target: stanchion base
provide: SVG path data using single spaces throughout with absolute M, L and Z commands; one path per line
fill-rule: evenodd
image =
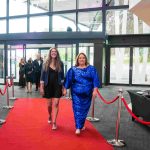
M 16 100 L 16 97 L 11 97 L 8 99 L 12 100 Z
M 0 120 L 0 125 L 1 125 L 6 122 L 5 120 L 1 119 Z
M 73 98 L 69 97 L 64 97 L 67 99 L 71 100 Z
M 90 117 L 85 118 L 89 121 L 93 122 L 97 122 L 101 120 L 99 118 L 91 117 Z
M 117 147 L 121 147 L 125 146 L 125 142 L 122 140 L 118 140 L 115 139 L 111 140 L 107 140 L 108 143 L 112 145 Z
M 13 108 L 13 106 L 3 106 L 4 109 L 9 109 Z

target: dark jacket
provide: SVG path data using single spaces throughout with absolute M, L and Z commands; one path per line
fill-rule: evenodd
M 48 82 L 49 68 L 47 71 L 42 68 L 41 72 L 41 76 L 40 83 L 44 83 L 45 87 L 48 83 Z M 64 79 L 64 65 L 62 61 L 61 64 L 61 72 L 58 73 L 58 81 L 59 85 L 63 85 Z

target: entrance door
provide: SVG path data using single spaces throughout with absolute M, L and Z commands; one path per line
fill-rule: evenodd
M 22 45 L 8 45 L 8 54 L 7 58 L 8 58 L 7 60 L 8 64 L 7 73 L 8 71 L 8 76 L 11 76 L 13 73 L 14 78 L 14 82 L 18 82 L 19 80 L 19 65 L 20 59 L 24 57 L 24 46 Z
M 75 65 L 76 50 L 76 44 L 58 44 L 57 46 L 61 59 L 64 63 L 64 69 L 65 75 L 66 73 L 69 69 L 70 67 Z
M 111 48 L 110 51 L 110 83 L 121 84 L 129 84 L 129 71 L 130 55 L 130 48 Z
M 133 71 L 132 78 L 132 84 L 149 85 L 150 85 L 150 48 L 148 47 L 136 47 L 134 48 L 133 49 L 133 65 L 132 69 L 133 67 L 132 73 Z

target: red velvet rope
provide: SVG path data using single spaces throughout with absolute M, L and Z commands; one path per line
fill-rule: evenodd
M 127 110 L 133 118 L 137 120 L 139 122 L 146 125 L 150 125 L 150 122 L 145 121 L 138 118 L 132 111 L 128 106 L 128 105 L 125 99 L 123 98 L 120 99 L 123 101 L 123 102 Z M 119 96 L 118 96 L 112 100 L 108 102 L 108 101 L 104 99 L 98 90 L 97 89 L 97 93 L 100 99 L 102 99 L 103 102 L 107 104 L 110 104 L 116 101 L 117 99 L 118 101 Z
M 139 122 L 146 125 L 150 125 L 150 122 L 147 122 L 140 119 L 136 116 L 128 106 L 128 104 L 127 104 L 125 99 L 123 98 L 120 99 L 123 101 L 123 102 L 126 108 L 133 118 L 137 120 Z
M 0 90 L 0 94 L 3 95 L 6 93 L 6 90 L 8 86 L 8 82 L 6 82 L 6 84 L 4 88 L 4 92 L 2 92 L 1 88 Z
M 97 89 L 97 93 L 100 99 L 102 99 L 103 102 L 107 104 L 110 104 L 116 101 L 119 97 L 120 96 L 115 97 L 113 100 L 109 101 L 104 99 L 98 90 Z

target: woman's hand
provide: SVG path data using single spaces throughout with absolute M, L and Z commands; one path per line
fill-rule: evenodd
M 92 95 L 92 99 L 93 97 L 95 99 L 97 95 L 97 88 L 94 88 Z
M 40 93 L 43 97 L 44 95 L 44 90 L 43 86 L 40 86 Z
M 67 92 L 66 88 L 63 88 L 63 96 L 66 96 Z

